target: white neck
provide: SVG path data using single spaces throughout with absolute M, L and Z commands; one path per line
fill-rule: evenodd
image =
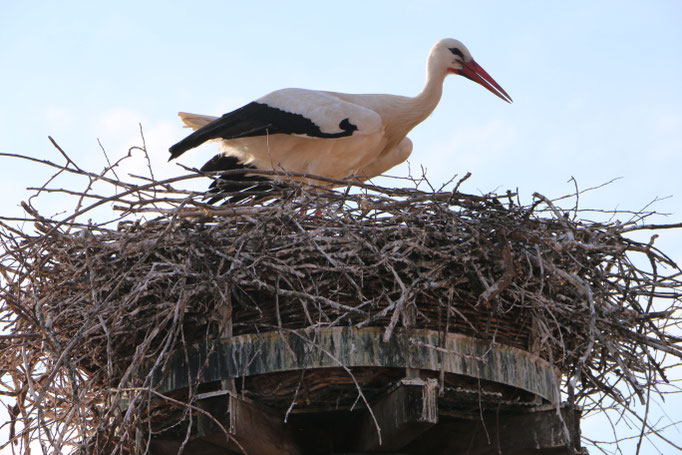
M 402 97 L 398 96 L 390 98 L 392 102 L 388 105 L 381 103 L 381 114 L 386 122 L 387 130 L 387 135 L 390 139 L 388 147 L 395 146 L 417 125 L 427 118 L 436 107 L 441 97 L 443 88 L 443 82 L 447 74 L 447 68 L 439 68 L 437 64 L 434 64 L 433 59 L 429 59 L 427 66 L 426 81 L 422 90 L 416 97 Z M 384 102 L 385 97 L 381 96 Z
M 433 111 L 440 101 L 443 89 L 443 84 L 444 80 L 447 75 L 447 71 L 434 65 L 430 60 L 427 69 L 425 85 L 422 90 L 418 95 L 411 99 L 410 109 L 414 118 L 414 125 L 418 124 L 428 117 Z

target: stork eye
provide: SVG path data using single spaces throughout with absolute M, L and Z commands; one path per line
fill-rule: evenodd
M 448 49 L 455 55 L 463 59 L 464 59 L 464 56 L 461 50 L 455 47 L 451 48 Z

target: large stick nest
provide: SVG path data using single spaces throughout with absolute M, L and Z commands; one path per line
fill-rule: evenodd
M 234 334 L 341 326 L 383 326 L 386 339 L 395 331 L 414 327 L 461 333 L 527 350 L 551 362 L 564 376 L 564 389 L 575 403 L 598 409 L 615 402 L 627 406 L 632 398 L 648 399 L 648 389 L 666 381 L 666 354 L 682 359 L 680 339 L 673 336 L 681 320 L 680 268 L 651 242 L 634 241 L 632 233 L 675 226 L 647 225 L 642 221 L 653 213 L 638 213 L 624 221 L 594 222 L 582 220 L 577 206 L 565 211 L 539 193 L 528 206 L 520 203 L 513 194 L 473 196 L 451 189 L 388 188 L 345 182 L 340 190 L 291 185 L 267 199 L 244 199 L 237 205 L 209 206 L 202 195 L 177 188 L 197 173 L 166 181 L 143 180 L 123 181 L 114 174 L 118 162 L 101 173 L 85 172 L 68 159 L 64 166 L 42 161 L 58 173 L 24 206 L 27 215 L 21 230 L 14 219 L 0 223 L 2 282 L 0 316 L 5 333 L 0 339 L 2 392 L 17 401 L 10 409 L 12 438 L 26 446 L 34 440 L 95 450 L 115 441 L 120 451 L 135 445 L 135 431 L 143 429 L 159 402 L 178 408 L 177 421 L 185 421 L 198 413 L 191 396 L 162 398 L 153 381 L 154 374 L 163 370 L 172 353 L 194 342 L 215 339 L 224 334 L 229 320 Z M 77 198 L 75 210 L 46 218 L 35 207 L 52 190 Z M 85 177 L 87 190 L 49 188 L 49 183 L 62 174 Z M 113 204 L 116 216 L 86 221 L 96 209 Z M 406 313 L 414 315 L 406 328 Z

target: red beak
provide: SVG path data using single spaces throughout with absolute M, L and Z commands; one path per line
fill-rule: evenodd
M 466 62 L 462 62 L 463 68 L 459 70 L 450 70 L 453 72 L 461 75 L 481 85 L 500 98 L 509 103 L 511 103 L 512 99 L 500 85 L 478 64 L 473 60 Z

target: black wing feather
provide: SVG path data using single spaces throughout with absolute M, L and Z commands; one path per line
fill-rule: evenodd
M 264 103 L 252 102 L 242 107 L 226 114 L 194 132 L 170 148 L 171 155 L 170 159 L 174 159 L 186 151 L 213 139 L 233 139 L 274 134 L 296 134 L 322 138 L 338 138 L 352 135 L 357 130 L 357 126 L 352 124 L 347 117 L 339 123 L 340 132 L 334 133 L 325 133 L 321 131 L 320 127 L 311 120 L 302 115 L 288 112 L 268 105 Z

